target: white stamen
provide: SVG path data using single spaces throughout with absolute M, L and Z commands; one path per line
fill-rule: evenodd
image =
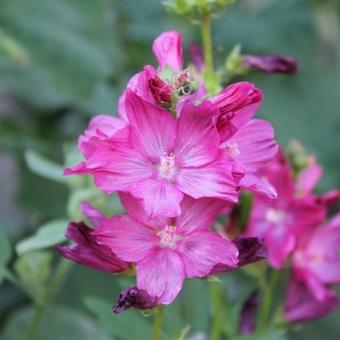
M 160 239 L 160 245 L 162 248 L 165 247 L 169 247 L 173 249 L 177 248 L 176 247 L 176 242 L 182 238 L 176 234 L 176 227 L 172 225 L 166 225 L 165 227 L 157 231 L 157 235 Z
M 268 222 L 277 223 L 282 223 L 286 216 L 284 212 L 277 209 L 271 208 L 267 210 L 266 213 L 265 217 Z
M 177 171 L 177 169 L 175 159 L 175 155 L 172 153 L 168 154 L 166 154 L 161 158 L 160 163 L 158 166 L 159 174 L 159 178 L 165 178 L 170 181 L 173 181 L 175 175 Z

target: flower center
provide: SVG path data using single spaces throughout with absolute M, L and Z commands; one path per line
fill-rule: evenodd
M 172 153 L 168 154 L 165 154 L 160 160 L 160 162 L 158 166 L 158 172 L 159 178 L 165 178 L 169 181 L 172 182 L 174 179 L 175 174 L 177 173 L 177 169 L 175 159 L 175 155 Z
M 265 217 L 268 222 L 275 223 L 279 223 L 283 222 L 286 216 L 284 212 L 280 210 L 272 208 L 271 208 L 266 211 L 266 215 Z
M 157 235 L 160 239 L 160 245 L 162 248 L 167 247 L 174 249 L 176 248 L 176 242 L 181 239 L 176 233 L 176 226 L 172 225 L 166 225 L 165 227 L 157 231 Z
M 226 150 L 230 156 L 234 156 L 232 157 L 238 156 L 240 155 L 240 151 L 238 147 L 238 144 L 235 142 L 230 142 L 232 143 L 227 143 L 225 146 Z

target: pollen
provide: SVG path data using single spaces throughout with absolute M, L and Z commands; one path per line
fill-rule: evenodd
M 167 225 L 161 229 L 157 231 L 157 235 L 160 239 L 160 245 L 162 248 L 167 247 L 171 247 L 169 248 L 175 249 L 176 245 L 176 240 L 177 242 L 180 238 L 176 233 L 176 226 L 171 225 Z
M 176 163 L 175 154 L 171 153 L 170 154 L 166 154 L 162 157 L 158 166 L 158 170 L 159 178 L 165 178 L 169 181 L 172 182 L 177 171 Z

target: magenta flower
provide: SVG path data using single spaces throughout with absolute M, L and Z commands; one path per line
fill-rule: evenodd
M 96 240 L 93 235 L 95 229 L 89 227 L 83 222 L 70 222 L 66 233 L 66 237 L 74 242 L 74 244 L 63 246 L 57 246 L 57 249 L 61 255 L 70 260 L 85 266 L 101 271 L 115 273 L 121 272 L 129 268 L 130 264 L 120 259 L 106 246 L 99 244 Z M 103 215 L 92 207 L 87 203 L 83 202 L 81 205 L 82 212 L 92 223 L 96 227 L 106 219 Z
M 191 43 L 189 46 L 189 50 L 190 58 L 193 63 L 193 64 L 195 67 L 199 72 L 203 70 L 204 66 L 204 60 L 203 51 L 202 47 L 195 43 Z
M 181 34 L 175 31 L 169 31 L 163 33 L 155 39 L 152 48 L 154 55 L 155 55 L 160 67 L 160 70 L 163 70 L 167 66 L 172 68 L 175 72 L 179 72 L 183 66 L 183 62 L 182 39 Z
M 196 114 L 201 116 L 210 117 L 220 136 L 220 148 L 239 165 L 240 171 L 245 174 L 240 180 L 240 187 L 272 198 L 276 198 L 276 191 L 270 183 L 261 175 L 261 171 L 276 154 L 278 149 L 274 136 L 274 130 L 271 124 L 266 121 L 252 118 L 260 106 L 262 101 L 262 92 L 249 82 L 239 82 L 226 87 L 219 95 L 203 100 L 195 109 Z M 206 94 L 203 89 L 199 89 L 201 98 L 203 98 Z M 184 98 L 183 101 L 189 101 L 191 98 Z M 196 94 L 193 94 L 195 101 L 197 101 Z
M 143 199 L 144 207 L 148 215 L 152 216 L 163 215 L 169 217 L 180 215 L 180 203 L 185 193 L 193 198 L 212 197 L 233 202 L 237 202 L 237 186 L 242 173 L 229 154 L 221 149 L 219 135 L 209 120 L 194 115 L 191 105 L 186 105 L 180 118 L 176 120 L 169 112 L 145 102 L 132 92 L 128 92 L 126 100 L 127 116 L 129 121 L 130 131 L 129 136 L 124 142 L 120 139 L 114 143 L 114 138 L 97 145 L 96 151 L 88 157 L 85 161 L 70 169 L 66 169 L 65 174 L 81 174 L 88 173 L 93 175 L 97 186 L 104 192 L 108 194 L 118 191 L 129 192 L 135 197 Z
M 305 233 L 300 237 L 298 245 L 292 256 L 292 262 L 294 274 L 298 280 L 303 281 L 313 295 L 317 300 L 322 301 L 330 295 L 329 285 L 334 284 L 340 284 L 340 213 L 325 224 L 312 230 L 308 233 Z
M 340 301 L 335 292 L 329 290 L 328 293 L 322 301 L 319 301 L 310 291 L 303 282 L 298 280 L 293 276 L 290 282 L 287 293 L 286 298 L 284 309 L 284 315 L 285 319 L 293 323 L 297 323 L 321 317 L 330 313 L 340 308 Z
M 251 236 L 263 237 L 268 250 L 269 263 L 274 267 L 279 268 L 283 266 L 285 261 L 288 256 L 296 247 L 297 238 L 305 231 L 316 225 L 320 224 L 324 219 L 326 214 L 328 205 L 338 193 L 333 193 L 331 201 L 325 198 L 328 196 L 316 196 L 310 192 L 316 184 L 321 174 L 321 168 L 317 165 L 313 164 L 299 175 L 296 181 L 294 181 L 290 167 L 282 152 L 280 152 L 274 161 L 269 164 L 263 174 L 273 185 L 276 189 L 278 193 L 278 200 L 271 200 L 262 196 L 255 196 L 250 221 L 246 235 Z
M 268 55 L 262 56 L 248 55 L 243 56 L 243 61 L 246 68 L 252 69 L 256 69 L 266 73 L 281 73 L 293 75 L 297 72 L 298 65 L 296 60 L 290 57 L 277 55 Z
M 158 303 L 169 304 L 174 300 L 181 289 L 184 278 L 203 277 L 208 275 L 215 264 L 221 263 L 234 268 L 237 264 L 238 251 L 232 242 L 209 230 L 216 217 L 220 212 L 224 205 L 223 201 L 211 199 L 200 199 L 194 200 L 187 196 L 183 199 L 181 206 L 181 215 L 175 218 L 160 217 L 151 219 L 146 215 L 140 202 L 127 194 L 121 194 L 120 197 L 123 205 L 129 215 L 115 216 L 101 224 L 95 231 L 97 241 L 104 246 L 109 247 L 121 260 L 136 263 L 137 288 L 145 291 L 149 296 L 158 298 Z

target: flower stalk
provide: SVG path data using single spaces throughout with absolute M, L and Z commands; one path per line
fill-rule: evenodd
M 153 326 L 152 335 L 152 340 L 160 340 L 161 338 L 161 331 L 163 320 L 164 313 L 164 309 L 163 305 L 161 305 L 155 309 L 155 313 Z

